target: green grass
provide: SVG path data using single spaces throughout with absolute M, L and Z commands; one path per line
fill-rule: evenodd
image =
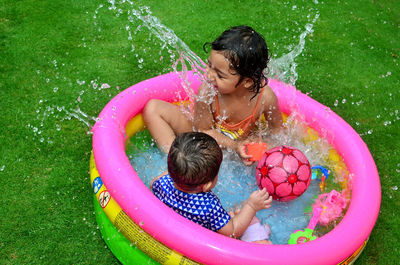
M 130 25 L 132 34 L 139 23 L 128 23 L 126 11 L 118 17 L 108 8 L 106 1 L 84 0 L 59 0 L 47 1 L 31 0 L 9 1 L 0 0 L 0 183 L 2 190 L 0 213 L 0 264 L 119 264 L 100 236 L 95 220 L 88 172 L 91 143 L 90 129 L 85 123 L 58 109 L 65 108 L 70 113 L 78 108 L 90 117 L 96 117 L 107 102 L 122 89 L 147 78 L 170 71 L 169 53 L 164 49 L 159 55 L 160 43 L 154 36 L 150 39 L 145 29 L 133 35 L 134 41 L 129 41 L 126 26 Z M 380 214 L 367 246 L 356 264 L 397 264 L 400 255 L 399 230 L 400 182 L 400 89 L 399 57 L 400 53 L 400 5 L 398 1 L 249 1 L 140 1 L 135 6 L 147 5 L 154 14 L 204 60 L 207 56 L 202 50 L 203 43 L 211 40 L 231 25 L 248 24 L 264 35 L 274 57 L 280 57 L 298 43 L 298 38 L 305 26 L 319 14 L 314 24 L 313 33 L 306 38 L 305 51 L 296 58 L 298 77 L 296 86 L 343 117 L 362 137 L 373 155 L 381 178 L 382 190 L 382 201 Z M 98 84 L 109 83 L 111 88 L 101 90 L 92 88 L 91 80 Z M 93 125 L 94 121 L 79 115 L 84 120 Z M 93 18 L 101 1 L 104 5 Z

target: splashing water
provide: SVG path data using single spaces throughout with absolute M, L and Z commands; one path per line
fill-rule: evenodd
M 147 67 L 146 63 L 152 63 L 169 65 L 158 74 L 161 74 L 173 71 L 179 73 L 183 86 L 189 98 L 181 99 L 193 101 L 196 96 L 191 88 L 186 76 L 189 70 L 193 71 L 203 80 L 205 64 L 173 31 L 161 23 L 157 17 L 153 16 L 149 7 L 144 6 L 136 7 L 132 1 L 120 1 L 108 0 L 107 4 L 100 4 L 96 9 L 92 17 L 94 26 L 97 27 L 99 34 L 96 38 L 101 39 L 103 30 L 102 26 L 98 19 L 102 11 L 108 12 L 113 12 L 116 18 L 121 20 L 121 23 L 125 24 L 124 30 L 128 33 L 127 42 L 131 47 L 129 56 L 137 59 L 139 69 L 144 69 Z M 42 143 L 46 141 L 41 134 L 46 128 L 45 123 L 51 115 L 60 121 L 55 125 L 58 132 L 61 121 L 76 119 L 83 123 L 90 131 L 96 121 L 96 117 L 90 115 L 85 112 L 83 107 L 85 92 L 93 90 L 99 95 L 107 94 L 110 99 L 119 91 L 119 85 L 111 85 L 106 82 L 102 82 L 99 77 L 89 80 L 85 80 L 81 77 L 64 76 L 60 76 L 59 69 L 69 66 L 57 59 L 49 59 L 48 67 L 55 71 L 55 76 L 49 77 L 44 75 L 45 71 L 40 69 L 36 70 L 37 75 L 43 76 L 47 85 L 52 86 L 53 93 L 61 95 L 67 86 L 71 90 L 79 89 L 76 101 L 68 103 L 64 105 L 57 104 L 51 104 L 45 99 L 41 100 L 39 107 L 36 109 L 37 117 L 37 124 L 30 124 L 26 127 L 31 129 L 35 137 L 40 137 Z M 92 49 L 88 43 L 88 38 L 82 37 L 83 43 L 76 45 L 82 49 Z M 151 48 L 145 47 L 139 42 L 147 42 L 152 41 L 153 48 L 158 50 L 151 53 Z M 50 138 L 54 137 L 50 135 L 47 139 L 47 143 L 51 144 L 55 142 Z M 126 53 L 121 56 L 126 59 Z M 69 51 L 65 55 L 70 56 Z M 153 73 L 152 76 L 156 75 L 158 73 Z M 81 74 L 78 70 L 77 75 Z M 93 97 L 89 100 L 93 101 Z
M 152 16 L 149 7 L 141 7 L 139 10 L 131 9 L 132 16 L 128 16 L 129 22 L 135 22 L 134 17 L 143 22 L 142 26 L 146 27 L 153 34 L 163 43 L 161 49 L 168 47 L 168 51 L 170 55 L 170 59 L 172 63 L 172 69 L 176 72 L 180 74 L 180 78 L 183 86 L 190 100 L 193 101 L 196 96 L 191 87 L 186 77 L 188 70 L 194 70 L 204 82 L 204 72 L 205 64 L 200 57 L 193 53 L 193 51 L 175 34 L 173 30 L 163 25 L 157 17 Z M 178 58 L 176 58 L 176 54 L 179 54 Z M 182 70 L 179 72 L 178 69 Z
M 269 65 L 269 76 L 277 79 L 289 84 L 293 85 L 297 82 L 298 75 L 296 71 L 297 64 L 294 59 L 301 54 L 304 49 L 305 45 L 305 39 L 308 34 L 313 33 L 313 25 L 319 17 L 319 13 L 317 13 L 311 23 L 306 24 L 304 32 L 300 34 L 298 46 L 297 44 L 290 52 L 286 54 L 281 57 L 271 61 Z
M 182 84 L 189 97 L 180 100 L 188 100 L 192 102 L 196 99 L 196 95 L 190 87 L 190 83 L 185 78 L 189 70 L 193 71 L 201 80 L 205 82 L 204 73 L 205 65 L 201 58 L 194 53 L 172 30 L 164 25 L 157 17 L 153 16 L 149 7 L 145 6 L 136 7 L 133 1 L 123 0 L 119 1 L 109 0 L 105 4 L 101 4 L 94 10 L 94 14 L 87 13 L 100 34 L 93 39 L 101 39 L 104 30 L 98 18 L 104 12 L 113 13 L 116 19 L 121 20 L 121 25 L 126 25 L 122 28 L 127 34 L 127 44 L 130 48 L 130 57 L 137 58 L 139 69 L 147 69 L 146 63 L 162 63 L 168 65 L 160 74 L 172 71 L 179 73 Z M 45 123 L 48 117 L 54 115 L 60 121 L 56 126 L 60 126 L 60 122 L 64 120 L 76 119 L 80 121 L 90 130 L 97 118 L 84 112 L 84 92 L 93 89 L 97 95 L 107 95 L 111 98 L 120 91 L 118 85 L 109 85 L 108 82 L 101 81 L 99 77 L 88 80 L 79 77 L 79 70 L 76 77 L 60 76 L 59 69 L 69 67 L 59 59 L 49 58 L 49 65 L 56 73 L 54 77 L 43 76 L 45 71 L 40 69 L 36 70 L 37 75 L 42 75 L 48 85 L 52 87 L 52 92 L 61 96 L 66 87 L 79 90 L 76 102 L 70 102 L 65 105 L 51 104 L 44 99 L 42 103 L 48 103 L 46 107 L 40 106 L 37 110 L 37 123 L 26 126 L 33 131 L 34 137 L 38 137 L 46 128 Z M 270 62 L 270 76 L 294 84 L 297 78 L 295 58 L 301 53 L 304 48 L 306 36 L 312 32 L 313 24 L 309 23 L 306 27 L 306 31 L 301 33 L 298 44 L 287 54 Z M 82 43 L 77 46 L 82 49 L 91 49 L 88 37 L 82 37 Z M 53 144 L 53 135 L 46 138 L 48 143 Z M 147 42 L 151 40 L 151 45 L 144 45 L 140 42 Z M 152 45 L 158 50 L 152 51 L 148 46 Z M 318 12 L 312 22 L 316 21 L 319 16 Z M 137 37 L 145 34 L 149 34 L 144 37 Z M 126 59 L 126 53 L 121 56 Z M 71 54 L 66 52 L 67 57 Z

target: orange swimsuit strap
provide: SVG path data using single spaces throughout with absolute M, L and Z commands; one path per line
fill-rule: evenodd
M 220 126 L 228 130 L 235 131 L 242 130 L 245 132 L 249 129 L 250 125 L 255 122 L 255 114 L 256 114 L 263 90 L 265 88 L 262 88 L 260 92 L 257 100 L 256 105 L 251 115 L 248 116 L 248 117 L 241 121 L 235 124 L 230 124 L 224 121 L 225 120 L 219 121 L 221 120 L 217 117 L 220 115 L 220 111 L 218 95 L 215 96 L 216 107 L 216 111 L 213 116 L 214 116 L 214 118 Z

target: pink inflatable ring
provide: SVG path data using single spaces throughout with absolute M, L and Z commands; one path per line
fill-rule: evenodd
M 208 264 L 348 264 L 364 246 L 375 224 L 379 211 L 381 196 L 380 181 L 374 161 L 366 145 L 355 131 L 341 118 L 325 106 L 298 91 L 294 87 L 275 80 L 270 80 L 269 85 L 275 92 L 279 100 L 281 110 L 287 114 L 294 110 L 305 116 L 307 124 L 325 138 L 340 154 L 352 176 L 352 190 L 351 201 L 347 212 L 343 219 L 332 231 L 317 239 L 304 244 L 294 245 L 258 245 L 229 238 L 208 230 L 182 217 L 159 201 L 143 183 L 132 167 L 125 151 L 126 132 L 125 127 L 132 117 L 140 113 L 148 100 L 154 98 L 169 101 L 177 101 L 179 92 L 180 98 L 184 98 L 186 94 L 177 73 L 169 73 L 141 82 L 126 89 L 110 101 L 99 115 L 99 119 L 93 129 L 93 149 L 95 162 L 99 173 L 110 194 L 132 220 L 155 239 L 170 248 L 196 262 Z M 200 84 L 195 75 L 189 73 L 188 80 L 195 92 Z

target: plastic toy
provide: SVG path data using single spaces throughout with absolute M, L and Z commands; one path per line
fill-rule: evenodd
M 262 142 L 251 142 L 245 146 L 245 150 L 248 155 L 252 155 L 252 158 L 248 159 L 251 161 L 257 161 L 261 159 L 263 155 L 267 150 L 267 144 Z
M 310 184 L 311 178 L 311 168 L 307 157 L 299 150 L 295 148 L 287 146 L 278 146 L 267 151 L 259 161 L 256 168 L 256 175 L 257 183 L 260 188 L 266 188 L 269 193 L 275 200 L 288 201 L 295 199 L 304 193 Z
M 301 244 L 310 241 L 315 240 L 317 237 L 313 234 L 315 226 L 318 224 L 320 216 L 323 210 L 321 208 L 317 207 L 313 209 L 313 215 L 307 227 L 303 230 L 297 230 L 291 234 L 291 235 L 289 239 L 288 244 Z
M 330 191 L 332 192 L 320 194 L 313 205 L 313 209 L 321 208 L 323 210 L 321 215 L 319 219 L 319 224 L 326 226 L 330 224 L 333 221 L 339 218 L 343 214 L 343 210 L 347 207 L 348 201 L 343 193 L 340 193 L 335 190 Z
M 319 185 L 321 192 L 323 192 L 325 187 L 325 182 L 329 176 L 329 170 L 322 166 L 318 165 L 311 167 L 312 175 L 312 180 L 316 180 L 320 182 Z

